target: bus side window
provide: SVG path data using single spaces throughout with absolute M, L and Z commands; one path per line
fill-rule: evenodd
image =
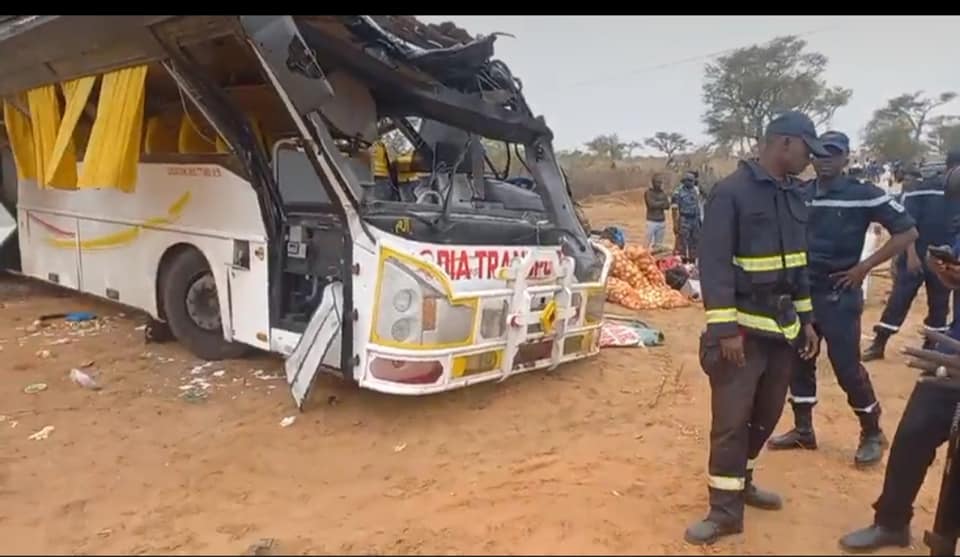
M 299 150 L 288 148 L 277 149 L 276 162 L 278 182 L 280 192 L 284 205 L 330 205 L 330 200 L 320 180 L 305 153 Z

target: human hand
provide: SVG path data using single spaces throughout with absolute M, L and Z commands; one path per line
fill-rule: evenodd
M 742 337 L 738 333 L 737 335 L 720 339 L 721 354 L 724 359 L 734 364 L 738 367 L 744 367 L 745 363 L 745 356 Z
M 804 346 L 801 348 L 800 353 L 801 358 L 805 360 L 811 360 L 816 358 L 819 352 L 820 340 L 812 324 L 807 323 L 803 328 L 804 340 Z
M 923 270 L 922 261 L 914 250 L 908 250 L 907 256 L 906 267 L 907 271 L 912 274 L 918 274 Z
M 836 280 L 837 287 L 845 288 L 852 288 L 859 287 L 870 270 L 863 265 L 858 263 L 846 271 L 841 271 L 830 274 L 830 277 Z

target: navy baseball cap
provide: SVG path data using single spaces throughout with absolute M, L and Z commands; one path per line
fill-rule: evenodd
M 815 126 L 811 119 L 804 114 L 798 111 L 786 111 L 775 117 L 767 126 L 765 135 L 779 135 L 797 137 L 801 137 L 814 155 L 819 156 L 829 156 L 829 152 L 824 148 L 817 136 Z
M 850 153 L 850 144 L 849 137 L 844 133 L 836 131 L 827 131 L 818 138 L 825 148 L 832 147 L 838 150 L 845 155 Z

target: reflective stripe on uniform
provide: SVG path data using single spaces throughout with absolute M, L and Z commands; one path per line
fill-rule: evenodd
M 950 330 L 950 328 L 948 327 L 932 327 L 925 324 L 924 323 L 923 328 L 930 331 L 942 332 L 946 332 Z
M 897 326 L 889 324 L 882 322 L 878 322 L 877 326 L 894 332 L 898 332 L 899 330 L 899 326 Z
M 708 485 L 712 488 L 725 491 L 743 491 L 745 487 L 745 477 L 733 477 L 709 475 L 708 478 Z
M 864 408 L 855 408 L 853 409 L 855 413 L 870 414 L 878 405 L 878 401 L 875 402 L 868 406 Z
M 906 198 L 910 197 L 930 195 L 935 196 L 944 196 L 946 191 L 940 190 L 920 190 L 916 191 L 907 192 L 902 194 L 902 198 Z
M 805 397 L 793 396 L 791 393 L 787 398 L 791 403 L 802 404 L 814 404 L 817 402 L 817 398 L 815 396 Z
M 866 208 L 877 207 L 889 202 L 894 199 L 889 195 L 883 195 L 875 198 L 862 200 L 845 200 L 823 199 L 815 199 L 809 202 L 809 206 L 816 207 L 854 208 Z
M 754 470 L 756 463 L 756 459 L 748 459 L 746 466 L 746 470 L 750 471 Z
M 740 311 L 735 308 L 722 308 L 706 310 L 707 324 L 737 323 L 742 326 L 757 330 L 784 336 L 788 340 L 794 340 L 799 334 L 801 325 L 798 319 L 794 319 L 793 323 L 785 327 L 781 327 L 773 318 Z
M 784 263 L 787 268 L 801 267 L 807 265 L 807 256 L 806 252 L 792 252 L 787 254 L 755 257 L 745 257 L 733 256 L 733 264 L 748 272 L 763 272 L 780 270 L 784 268 Z
M 739 311 L 737 313 L 737 322 L 742 326 L 761 331 L 777 334 L 781 334 L 788 340 L 792 341 L 799 335 L 801 326 L 798 318 L 794 319 L 793 323 L 785 327 L 781 327 L 774 319 L 770 317 L 752 314 Z
M 797 312 L 809 312 L 813 310 L 811 298 L 803 298 L 798 300 L 794 300 L 794 307 Z
M 722 308 L 718 309 L 706 310 L 707 324 L 719 323 L 731 323 L 737 321 L 737 312 L 736 308 Z

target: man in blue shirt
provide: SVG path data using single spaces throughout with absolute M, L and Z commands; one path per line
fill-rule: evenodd
M 879 424 L 880 408 L 868 374 L 860 361 L 861 318 L 863 307 L 861 284 L 869 271 L 905 249 L 918 235 L 913 221 L 900 204 L 878 187 L 843 175 L 849 156 L 849 138 L 843 133 L 829 130 L 820 139 L 831 156 L 814 159 L 817 179 L 804 184 L 809 213 L 807 227 L 808 262 L 815 327 L 827 343 L 828 355 L 839 383 L 847 395 L 847 399 L 861 423 L 860 441 L 854 459 L 856 465 L 870 465 L 881 459 L 886 441 Z M 816 360 L 798 360 L 795 364 L 788 397 L 794 410 L 796 428 L 769 440 L 770 449 L 817 448 L 811 411 L 816 403 Z M 892 235 L 885 245 L 861 262 L 860 258 L 868 228 L 873 221 L 882 224 Z
M 678 241 L 676 252 L 688 262 L 695 262 L 697 258 L 697 250 L 699 242 L 701 226 L 700 199 L 700 192 L 696 184 L 696 177 L 692 172 L 686 172 L 680 184 L 673 193 L 672 200 L 674 207 L 673 213 L 674 223 L 674 229 Z
M 880 320 L 874 327 L 875 337 L 863 355 L 863 361 L 869 361 L 883 358 L 886 344 L 891 336 L 899 331 L 921 285 L 925 286 L 928 309 L 923 327 L 944 333 L 947 329 L 950 293 L 932 271 L 922 262 L 928 246 L 952 244 L 952 207 L 957 203 L 944 198 L 943 173 L 915 184 L 906 184 L 902 195 L 903 205 L 916 222 L 919 238 L 909 246 L 906 255 L 898 258 L 895 262 L 897 270 L 893 288 Z M 914 167 L 904 172 L 914 179 L 920 178 L 920 171 Z M 929 343 L 925 343 L 925 348 L 930 348 Z

